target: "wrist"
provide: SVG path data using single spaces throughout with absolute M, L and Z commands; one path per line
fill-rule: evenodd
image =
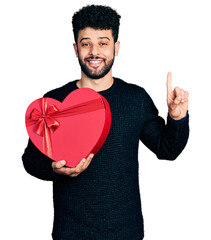
M 188 112 L 187 110 L 186 115 L 182 116 L 181 116 L 177 118 L 171 116 L 169 112 L 168 114 L 168 117 L 174 122 L 181 122 L 185 121 L 188 117 Z
M 168 113 L 168 114 L 173 120 L 177 121 L 182 119 L 186 117 L 188 110 L 186 112 L 182 112 L 182 113 L 179 111 L 175 111 L 169 108 Z

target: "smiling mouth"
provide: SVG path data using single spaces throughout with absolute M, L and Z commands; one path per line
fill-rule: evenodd
M 98 67 L 101 65 L 102 62 L 103 64 L 104 60 L 102 59 L 97 58 L 99 59 L 88 58 L 90 59 L 87 59 L 88 65 L 91 67 L 97 68 Z

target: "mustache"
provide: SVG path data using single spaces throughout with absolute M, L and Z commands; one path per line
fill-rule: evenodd
M 88 60 L 101 60 L 105 61 L 105 59 L 103 58 L 101 58 L 97 56 L 96 57 L 92 56 L 84 59 L 87 61 Z

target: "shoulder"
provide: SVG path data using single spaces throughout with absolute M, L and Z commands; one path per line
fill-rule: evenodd
M 155 105 L 152 99 L 145 89 L 142 87 L 138 85 L 133 83 L 129 83 L 121 79 L 117 79 L 118 83 L 118 87 L 115 96 L 116 97 L 122 101 L 124 101 L 127 105 L 129 104 L 134 107 L 133 108 L 137 107 L 138 109 L 142 108 L 146 110 L 143 111 L 147 111 L 155 108 Z
M 149 95 L 146 90 L 142 87 L 138 85 L 133 83 L 129 83 L 119 78 L 116 78 L 116 79 L 118 82 L 118 90 L 123 94 L 127 95 L 131 95 L 135 97 L 148 98 L 149 96 Z
M 66 84 L 62 86 L 55 89 L 51 90 L 44 94 L 44 97 L 48 97 L 53 98 L 59 101 L 63 101 L 68 94 L 74 90 L 77 89 L 76 85 L 76 81 L 78 80 L 74 80 L 74 81 L 69 82 Z

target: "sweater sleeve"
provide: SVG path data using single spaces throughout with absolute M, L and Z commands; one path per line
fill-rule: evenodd
M 25 170 L 31 175 L 42 180 L 53 181 L 53 180 L 57 180 L 63 177 L 65 177 L 64 176 L 56 174 L 53 170 L 51 165 L 53 161 L 37 149 L 31 141 L 29 138 L 28 144 L 25 150 L 23 156 L 22 154 L 22 159 Z
M 39 151 L 34 145 L 29 138 L 28 144 L 26 148 L 22 157 L 23 164 L 26 171 L 31 175 L 40 179 L 45 180 L 53 180 L 53 173 L 51 165 L 52 161 L 46 156 Z
M 158 159 L 175 160 L 183 150 L 187 143 L 189 135 L 189 117 L 188 113 L 184 119 L 177 121 L 173 119 L 168 115 L 167 118 L 167 123 L 165 123 L 164 119 L 158 116 L 158 111 L 149 95 L 144 91 L 144 99 L 142 107 L 145 114 L 145 118 L 142 130 L 140 135 L 140 139 L 149 149 L 155 153 Z

